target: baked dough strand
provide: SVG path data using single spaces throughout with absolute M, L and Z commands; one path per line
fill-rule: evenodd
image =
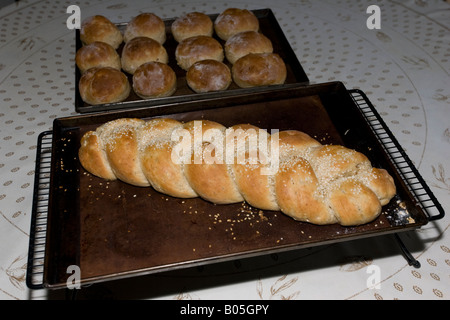
M 217 122 L 206 120 L 195 120 L 184 123 L 168 118 L 156 118 L 149 120 L 122 118 L 106 123 L 83 135 L 79 152 L 79 159 L 84 169 L 96 176 L 110 180 L 118 179 L 130 184 L 143 187 L 151 186 L 157 191 L 174 197 L 187 198 L 199 197 L 216 204 L 225 204 L 245 201 L 255 208 L 280 211 L 296 220 L 319 225 L 338 224 L 345 226 L 361 225 L 372 221 L 380 215 L 383 206 L 389 203 L 397 192 L 393 179 L 385 169 L 374 168 L 364 154 L 340 145 L 323 145 L 305 133 L 294 130 L 281 131 L 270 134 L 265 130 L 249 124 L 240 124 L 228 128 Z

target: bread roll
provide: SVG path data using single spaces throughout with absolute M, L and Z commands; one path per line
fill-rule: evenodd
M 81 77 L 79 83 L 79 90 L 82 100 L 88 104 L 93 105 L 112 103 L 123 101 L 128 97 L 131 89 L 129 82 L 125 74 L 118 70 L 110 67 L 103 67 L 101 68 L 92 68 L 86 71 Z
M 110 20 L 105 17 L 101 15 L 96 15 L 91 17 L 87 18 L 82 22 L 80 30 L 80 39 L 84 45 L 90 44 L 90 43 L 98 41 L 107 43 L 115 49 L 117 49 L 123 40 L 123 36 L 117 26 L 113 24 Z
M 177 197 L 189 198 L 198 196 L 215 204 L 225 204 L 246 201 L 254 207 L 266 210 L 278 210 L 295 220 L 319 225 L 338 224 L 345 226 L 353 226 L 371 222 L 380 215 L 382 206 L 390 201 L 397 194 L 393 178 L 384 169 L 374 168 L 364 154 L 340 145 L 323 145 L 305 133 L 294 130 L 281 131 L 271 135 L 266 131 L 249 124 L 240 124 L 227 128 L 221 124 L 210 120 L 194 120 L 184 123 L 168 118 L 153 119 L 146 121 L 125 118 L 111 121 L 82 136 L 79 158 L 82 165 L 88 172 L 109 180 L 118 179 L 136 186 L 153 186 L 157 191 Z M 279 165 L 272 171 L 262 171 L 275 163 Z M 271 152 L 263 151 L 267 147 Z
M 155 14 L 151 13 L 142 13 L 132 19 L 127 25 L 124 32 L 124 41 L 127 42 L 136 37 L 146 37 L 151 38 L 157 41 L 162 45 L 166 41 L 166 37 L 165 24 L 163 20 Z
M 153 39 L 146 37 L 136 37 L 127 42 L 124 46 L 122 52 L 121 58 L 121 62 L 123 70 L 132 75 L 138 67 L 144 63 L 154 61 L 164 63 L 168 63 L 168 55 L 166 49 L 157 41 Z
M 234 35 L 227 40 L 224 46 L 225 54 L 228 61 L 233 64 L 240 58 L 250 53 L 272 53 L 273 49 L 272 42 L 264 35 L 256 31 L 246 31 Z
M 177 18 L 172 24 L 171 27 L 171 31 L 174 38 L 178 43 L 185 39 L 195 36 L 203 35 L 206 36 L 212 36 L 214 30 L 212 21 L 209 16 L 203 13 L 199 12 L 191 12 Z
M 176 91 L 177 85 L 176 75 L 172 68 L 166 64 L 159 62 L 147 62 L 138 67 L 134 73 L 132 81 L 134 90 L 137 95 L 144 99 L 164 97 L 170 96 Z
M 196 62 L 198 61 L 210 59 L 219 61 L 223 61 L 224 57 L 223 49 L 221 44 L 217 40 L 212 37 L 206 36 L 195 36 L 186 39 L 179 43 L 176 48 L 175 53 L 176 59 L 179 66 L 186 71 Z
M 76 52 L 76 56 L 75 58 L 77 67 L 78 67 L 81 73 L 83 73 L 87 70 L 94 67 L 111 67 L 120 70 L 121 68 L 121 62 L 120 57 L 116 50 L 113 47 L 106 43 L 97 41 L 87 45 L 83 46 Z
M 219 91 L 226 90 L 232 82 L 231 72 L 227 65 L 222 62 L 214 60 L 202 60 L 193 64 L 189 69 L 186 74 L 186 80 L 189 87 L 193 90 L 198 93 L 203 93 L 213 91 Z
M 214 28 L 216 33 L 221 39 L 226 41 L 232 36 L 238 33 L 246 31 L 259 31 L 259 22 L 257 17 L 250 11 L 246 9 L 228 8 L 220 14 L 218 16 L 214 22 Z
M 232 67 L 232 76 L 234 81 L 239 87 L 244 88 L 282 84 L 285 82 L 287 74 L 287 70 L 284 62 L 278 54 L 272 53 L 263 53 L 257 54 L 251 53 L 237 60 Z

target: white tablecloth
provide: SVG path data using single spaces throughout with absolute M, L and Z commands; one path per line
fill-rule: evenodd
M 139 12 L 148 11 L 156 13 L 162 18 L 172 18 L 191 11 L 218 13 L 229 7 L 255 9 L 271 7 L 312 84 L 341 80 L 348 89 L 359 88 L 365 92 L 416 166 L 447 213 L 450 208 L 450 76 L 450 4 L 442 0 L 354 1 L 350 0 L 330 1 L 271 1 L 267 0 L 195 1 L 160 0 L 156 1 L 92 1 L 79 2 L 82 18 L 96 14 L 103 14 L 115 22 L 128 21 Z M 335 244 L 172 272 L 93 285 L 78 292 L 79 298 L 201 299 L 450 299 L 450 252 L 449 215 L 416 231 L 403 233 L 401 237 L 422 266 L 418 269 L 408 265 L 392 236 L 386 236 Z M 74 57 L 75 51 L 74 32 L 66 28 L 67 8 L 72 1 L 23 0 L 0 8 L 0 285 L 0 299 L 41 299 L 64 298 L 64 291 L 29 290 L 25 283 L 37 138 L 40 132 L 50 129 L 55 118 L 76 114 L 74 107 L 75 99 Z M 372 4 L 377 4 L 381 10 L 380 29 L 369 29 L 366 24 L 371 15 L 365 11 Z M 370 284 L 373 265 L 380 271 L 379 282 Z

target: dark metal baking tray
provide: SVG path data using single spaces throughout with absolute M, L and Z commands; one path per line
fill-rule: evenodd
M 256 92 L 267 90 L 265 87 L 245 88 L 240 88 L 233 82 L 227 90 L 218 92 L 200 93 L 196 93 L 187 86 L 185 74 L 187 73 L 178 66 L 175 57 L 175 51 L 177 44 L 172 35 L 170 26 L 175 19 L 168 19 L 163 21 L 165 22 L 167 39 L 163 46 L 165 47 L 169 56 L 169 61 L 168 65 L 173 69 L 177 77 L 177 90 L 173 96 L 168 97 L 143 100 L 132 91 L 129 97 L 123 102 L 98 105 L 91 106 L 83 101 L 79 93 L 78 83 L 81 76 L 79 69 L 75 66 L 76 71 L 75 76 L 76 84 L 75 107 L 77 112 L 81 113 L 94 112 L 98 112 L 121 109 L 125 109 L 155 106 L 163 104 L 180 102 L 195 99 L 195 100 L 208 99 L 216 97 L 222 97 L 237 94 Z M 283 87 L 290 84 L 301 83 L 308 83 L 309 80 L 290 44 L 284 34 L 278 22 L 271 9 L 261 9 L 252 11 L 260 21 L 260 31 L 272 41 L 274 52 L 279 54 L 286 64 L 287 70 L 287 77 L 285 85 L 278 85 L 272 87 Z M 76 50 L 78 50 L 82 45 L 79 35 L 80 31 L 76 29 Z M 214 34 L 213 36 L 223 45 L 226 43 Z M 126 23 L 117 24 L 120 29 L 124 30 Z M 211 14 L 210 16 L 213 22 L 219 14 Z M 119 54 L 122 52 L 123 44 L 118 49 Z M 225 58 L 224 62 L 231 67 L 231 65 Z M 132 78 L 128 75 L 130 82 Z
M 128 110 L 55 119 L 52 132 L 43 133 L 47 143 L 43 153 L 37 156 L 37 172 L 30 242 L 30 252 L 27 275 L 27 286 L 32 287 L 60 288 L 66 285 L 68 265 L 80 266 L 82 284 L 92 283 L 265 254 L 418 229 L 431 220 L 442 218 L 444 214 L 439 204 L 397 142 L 362 92 L 349 92 L 341 82 L 333 82 L 286 89 L 268 90 L 257 95 L 246 94 L 224 98 L 165 105 L 157 108 Z M 296 129 L 306 132 L 323 143 L 341 144 L 360 151 L 367 155 L 374 166 L 384 168 L 393 176 L 398 192 L 389 204 L 383 207 L 383 213 L 373 222 L 355 227 L 344 227 L 336 224 L 321 226 L 296 221 L 279 212 L 265 211 L 249 207 L 246 203 L 215 205 L 201 199 L 185 199 L 173 198 L 159 193 L 150 188 L 135 187 L 119 181 L 108 182 L 86 173 L 79 163 L 77 156 L 81 135 L 108 121 L 122 117 L 135 117 L 145 119 L 156 117 L 170 117 L 183 121 L 198 119 L 214 120 L 228 126 L 240 123 L 250 123 L 265 129 Z M 47 174 L 40 172 L 41 161 Z M 37 218 L 46 220 L 46 224 L 39 222 Z M 38 284 L 32 282 L 37 274 Z

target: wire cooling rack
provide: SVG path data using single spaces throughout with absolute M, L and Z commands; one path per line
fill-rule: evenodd
M 43 288 L 44 265 L 48 214 L 48 207 L 50 192 L 50 179 L 52 152 L 52 131 L 45 131 L 39 135 L 38 140 L 35 170 L 35 174 L 34 195 L 33 199 L 29 246 L 26 281 L 27 286 L 32 289 L 39 289 Z
M 384 149 L 395 167 L 405 182 L 409 190 L 414 196 L 420 206 L 427 216 L 429 221 L 440 219 L 445 215 L 444 210 L 412 162 L 402 148 L 399 143 L 366 95 L 362 91 L 354 89 L 349 92 L 354 101 L 359 108 L 362 114 Z

